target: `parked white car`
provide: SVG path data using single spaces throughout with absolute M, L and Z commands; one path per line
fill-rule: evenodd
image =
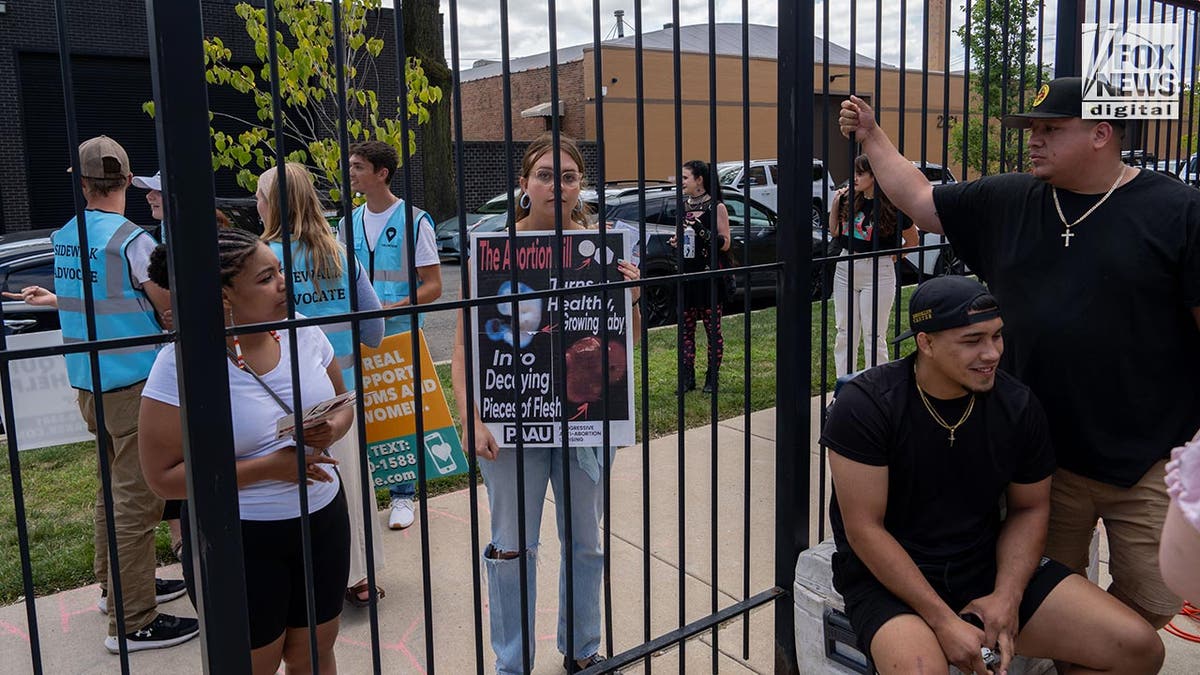
M 722 185 L 736 188 L 744 192 L 748 191 L 752 198 L 777 211 L 778 160 L 774 159 L 750 160 L 748 175 L 745 171 L 745 164 L 740 161 L 721 162 L 717 165 L 718 179 Z M 814 158 L 812 186 L 814 227 L 819 227 L 821 218 L 827 213 L 837 182 L 827 171 L 823 162 L 819 159 Z

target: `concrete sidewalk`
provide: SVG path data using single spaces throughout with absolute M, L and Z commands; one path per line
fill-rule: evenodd
M 735 418 L 717 424 L 714 461 L 710 426 L 685 432 L 683 472 L 679 465 L 679 437 L 674 435 L 651 441 L 649 457 L 644 457 L 640 446 L 619 450 L 612 470 L 611 541 L 613 648 L 618 653 L 644 642 L 644 617 L 649 611 L 651 639 L 678 627 L 682 597 L 687 623 L 712 613 L 714 596 L 719 609 L 743 598 L 744 475 L 748 467 L 750 504 L 750 595 L 773 586 L 775 411 L 766 409 L 749 417 L 750 461 L 744 454 L 747 419 Z M 383 672 L 423 674 L 429 669 L 421 581 L 421 527 L 428 528 L 435 670 L 456 675 L 476 672 L 472 573 L 479 567 L 471 555 L 470 491 L 465 490 L 429 499 L 427 520 L 401 532 L 384 531 L 386 565 L 379 573 L 379 582 L 388 592 L 378 607 Z M 43 665 L 47 673 L 118 673 L 120 661 L 102 647 L 107 619 L 96 610 L 96 585 L 37 599 Z M 741 618 L 719 629 L 715 646 L 712 632 L 690 642 L 682 653 L 677 647 L 651 659 L 652 672 L 678 672 L 679 658 L 685 658 L 689 672 L 712 672 L 713 660 L 721 673 L 772 673 L 773 613 L 769 604 L 750 614 L 749 659 L 743 659 Z M 555 637 L 559 556 L 552 504 L 547 504 L 542 527 L 538 580 L 536 674 L 562 673 Z M 367 610 L 346 607 L 336 653 L 340 672 L 355 675 L 372 671 L 370 630 Z M 31 671 L 24 604 L 0 608 L 0 674 Z M 194 640 L 176 648 L 131 654 L 131 670 L 136 673 L 201 673 L 199 642 Z M 1164 673 L 1200 673 L 1200 646 L 1163 633 L 1169 656 Z M 483 587 L 483 671 L 491 673 L 493 659 L 488 641 L 486 591 Z M 481 486 L 478 494 L 480 546 L 488 539 L 486 498 Z M 642 517 L 649 502 L 649 597 L 644 594 L 646 551 Z M 680 497 L 677 486 L 683 484 L 685 564 L 680 565 Z M 164 611 L 194 616 L 186 597 L 163 606 Z M 714 462 L 716 467 L 717 522 L 712 522 Z M 650 495 L 643 495 L 643 462 L 649 467 Z M 160 576 L 180 576 L 177 566 L 160 571 Z M 815 514 L 819 496 L 814 488 L 809 503 Z M 810 467 L 815 470 L 820 462 L 815 451 L 810 454 Z M 714 538 L 718 546 L 715 567 L 711 550 Z M 641 663 L 625 672 L 646 672 Z M 818 401 L 813 399 L 814 430 Z

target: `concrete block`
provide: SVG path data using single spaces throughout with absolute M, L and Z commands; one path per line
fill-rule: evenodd
M 832 586 L 831 558 L 836 546 L 831 538 L 800 554 L 798 558 L 793 588 L 794 602 L 795 638 L 800 672 L 839 675 L 851 673 L 870 673 L 866 665 L 866 659 L 855 647 L 853 638 L 845 621 L 846 630 L 839 639 L 833 640 L 831 647 L 842 664 L 826 656 L 828 642 L 838 631 L 827 626 L 827 614 L 836 624 L 839 615 L 843 617 L 844 601 Z M 1045 659 L 1030 659 L 1018 656 L 1012 661 L 1008 672 L 1012 675 L 1041 675 L 1054 672 L 1053 662 Z M 951 668 L 951 674 L 960 675 L 957 669 Z

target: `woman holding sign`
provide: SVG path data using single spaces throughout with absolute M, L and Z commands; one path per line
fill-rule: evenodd
M 475 451 L 486 486 L 491 517 L 491 540 L 482 553 L 489 597 L 491 638 L 498 674 L 507 675 L 525 672 L 522 639 L 526 641 L 532 665 L 535 635 L 538 539 L 547 484 L 553 487 L 560 543 L 559 596 L 557 647 L 565 654 L 570 629 L 574 653 L 564 655 L 564 668 L 571 674 L 605 659 L 598 652 L 601 634 L 600 595 L 604 556 L 600 535 L 600 519 L 603 512 L 602 469 L 614 456 L 613 448 L 577 447 L 570 448 L 524 447 L 524 515 L 526 539 L 523 551 L 518 528 L 519 507 L 517 496 L 518 468 L 516 447 L 500 445 L 476 412 L 472 425 Z M 519 181 L 520 195 L 516 211 L 517 231 L 555 231 L 557 217 L 565 230 L 590 229 L 580 194 L 585 163 L 574 141 L 560 136 L 557 175 L 552 137 L 548 133 L 532 142 L 524 155 Z M 466 411 L 468 397 L 463 319 L 460 312 L 452 363 L 453 384 L 459 411 Z M 568 554 L 573 564 L 574 616 L 566 615 L 565 567 Z M 527 574 L 528 624 L 522 626 L 520 579 L 522 560 Z M 630 288 L 634 305 L 631 326 L 635 339 L 640 333 L 640 315 L 636 308 L 641 289 Z M 638 267 L 620 260 L 617 267 L 627 281 L 640 278 Z M 563 497 L 563 461 L 569 462 L 571 497 L 569 507 Z M 572 526 L 572 549 L 567 550 L 563 527 L 569 514 Z
M 227 337 L 227 365 L 234 447 L 210 450 L 235 453 L 253 673 L 275 673 L 282 661 L 289 672 L 318 672 L 317 664 L 310 663 L 306 597 L 311 591 L 315 602 L 319 671 L 331 673 L 336 666 L 334 652 L 349 565 L 349 531 L 346 500 L 333 459 L 318 451 L 337 443 L 351 427 L 354 409 L 347 407 L 304 429 L 306 486 L 297 487 L 297 449 L 293 437 L 276 437 L 277 419 L 290 415 L 294 400 L 292 370 L 299 372 L 300 402 L 306 409 L 345 391 L 332 345 L 318 327 L 301 327 L 294 331 L 299 361 L 291 363 L 291 331 L 254 333 Z M 144 388 L 139 417 L 139 451 L 143 472 L 150 487 L 165 499 L 186 499 L 187 493 L 183 456 L 179 393 L 174 343 L 160 350 Z M 227 326 L 281 321 L 287 316 L 286 288 L 279 261 L 267 245 L 245 230 L 229 229 L 217 232 L 223 302 Z M 299 489 L 306 489 L 313 564 L 313 587 L 305 584 Z M 167 288 L 165 248 L 160 246 L 151 257 L 149 271 L 152 280 Z
M 346 251 L 325 220 L 311 174 L 300 163 L 286 163 L 287 210 L 291 246 L 290 273 L 293 279 L 295 312 L 308 316 L 324 316 L 350 313 L 350 284 L 357 286 L 358 310 L 368 311 L 382 307 L 369 278 L 355 257 L 355 274 L 351 281 Z M 345 595 L 346 601 L 358 607 L 370 605 L 370 588 L 367 580 L 365 526 L 371 526 L 375 569 L 382 569 L 384 560 L 380 527 L 376 517 L 364 524 L 361 505 L 362 492 L 360 465 L 362 454 L 356 430 L 353 426 L 344 439 L 330 448 L 330 454 L 339 461 L 350 512 L 351 534 L 351 567 Z M 263 238 L 282 263 L 283 259 L 283 227 L 276 167 L 271 167 L 260 175 L 256 192 L 257 208 L 264 225 Z M 348 390 L 356 385 L 353 364 L 353 340 L 350 322 L 320 326 L 334 347 L 335 359 Z M 360 342 L 376 348 L 384 337 L 384 319 L 361 321 Z M 378 599 L 385 596 L 384 588 L 376 586 Z

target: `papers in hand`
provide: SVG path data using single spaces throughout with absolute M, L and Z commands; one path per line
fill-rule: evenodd
M 355 400 L 355 392 L 351 390 L 314 405 L 304 411 L 302 417 L 303 428 L 307 429 L 319 423 L 335 413 L 354 404 Z M 294 415 L 286 415 L 278 419 L 276 425 L 277 429 L 276 438 L 294 437 L 295 419 Z

